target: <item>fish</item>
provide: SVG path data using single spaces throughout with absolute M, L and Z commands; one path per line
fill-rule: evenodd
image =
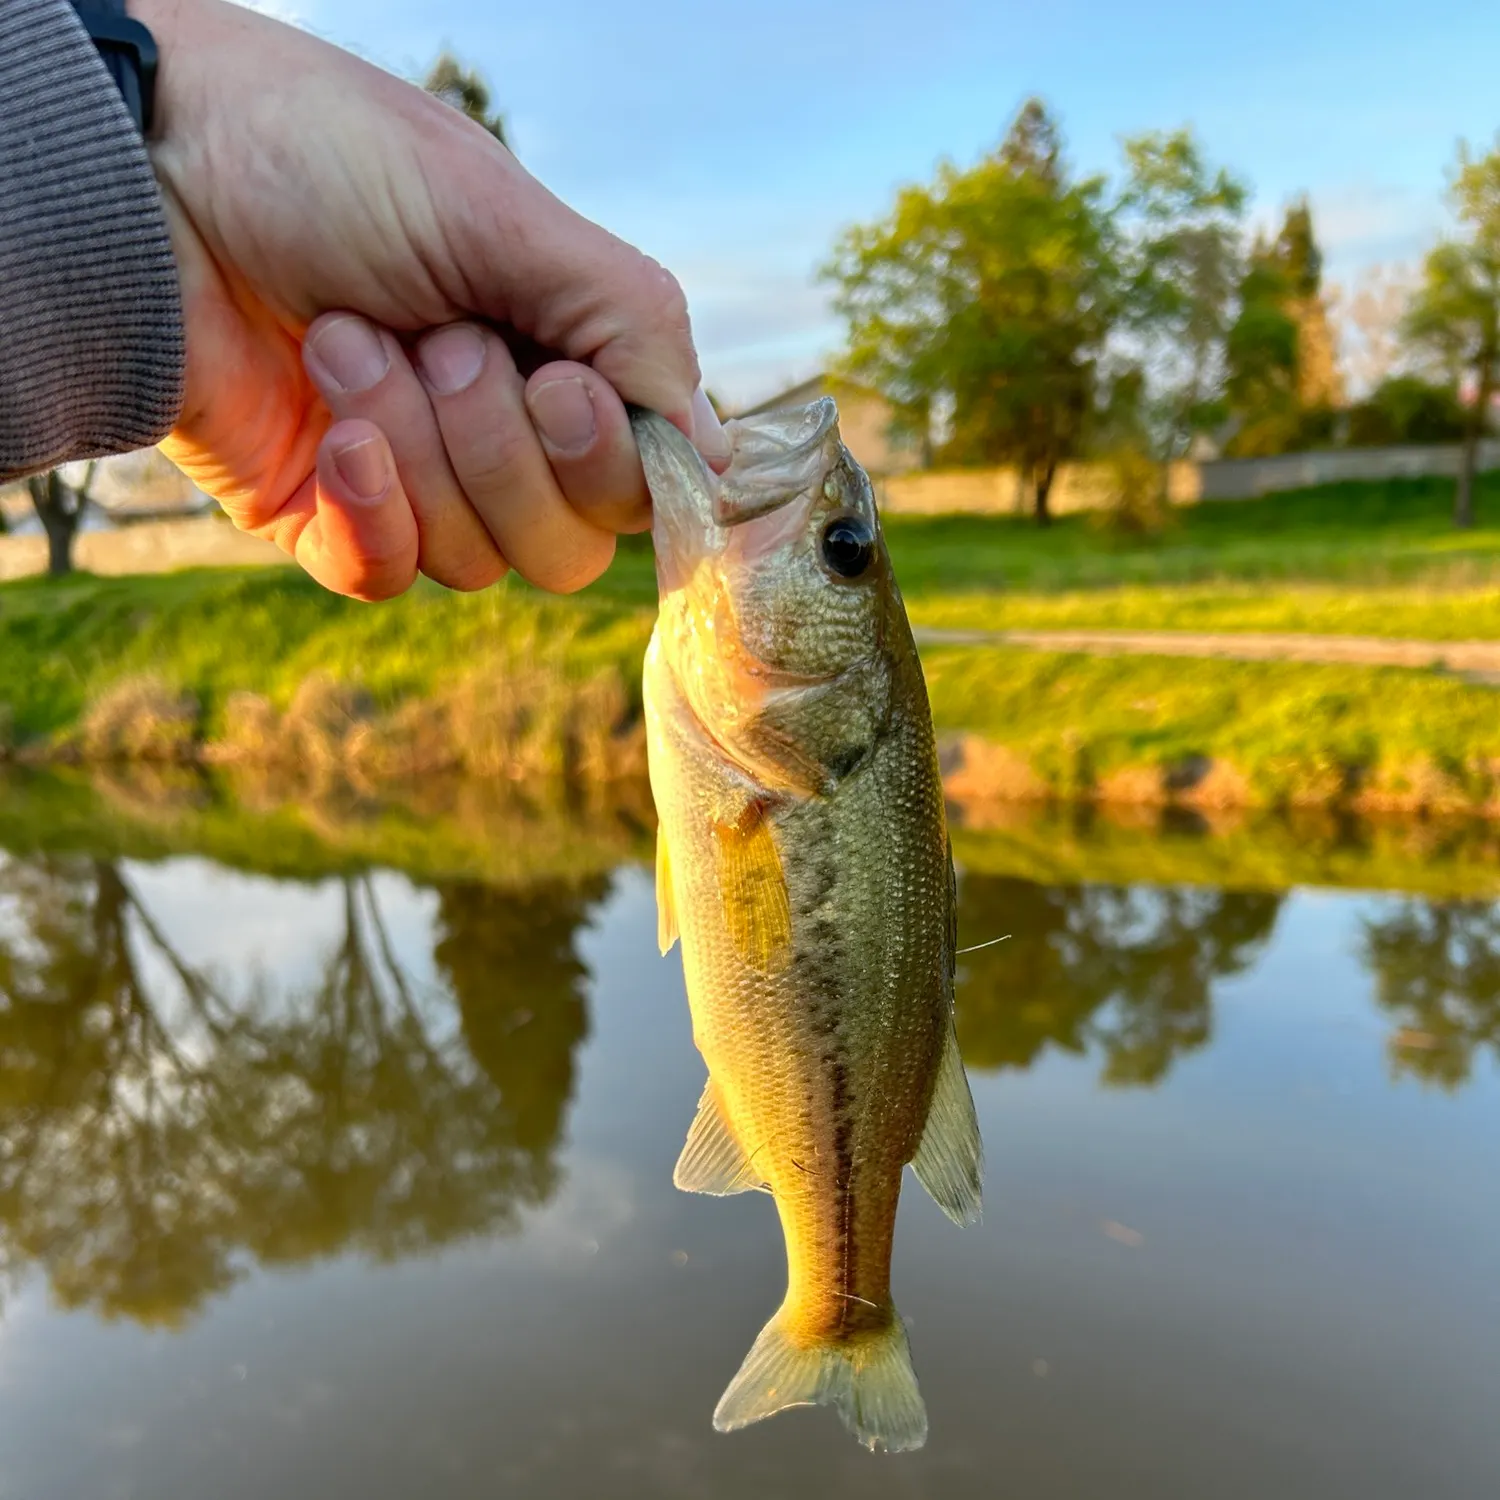
M 694 1039 L 709 1074 L 673 1178 L 678 1189 L 717 1196 L 759 1189 L 773 1197 L 787 1248 L 787 1292 L 715 1408 L 714 1427 L 729 1432 L 798 1405 L 830 1405 L 865 1447 L 895 1453 L 924 1445 L 928 1419 L 889 1282 L 895 1219 L 905 1165 L 951 1219 L 965 1225 L 981 1215 L 981 1137 L 954 1030 L 957 888 L 927 691 L 868 477 L 841 441 L 836 403 L 830 399 L 726 423 L 731 463 L 716 477 L 676 428 L 652 412 L 630 414 L 652 501 L 659 609 L 642 676 L 650 780 L 659 822 L 655 880 L 661 953 L 680 940 Z

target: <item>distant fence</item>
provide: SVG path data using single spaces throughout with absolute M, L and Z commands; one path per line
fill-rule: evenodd
M 888 477 L 877 483 L 877 501 L 884 512 L 898 514 L 1008 514 L 1028 512 L 1033 500 L 1014 468 L 993 468 L 979 470 L 914 472 Z M 1111 502 L 1111 476 L 1102 464 L 1061 464 L 1049 495 L 1049 509 L 1059 515 L 1099 509 Z M 1190 504 L 1199 499 L 1199 465 L 1185 462 L 1171 465 L 1168 496 L 1173 504 Z
M 116 529 L 81 532 L 74 542 L 74 562 L 80 570 L 111 576 L 168 572 L 187 567 L 271 564 L 289 561 L 273 543 L 243 534 L 226 521 L 212 516 L 191 519 L 141 523 Z M 47 539 L 42 533 L 19 536 L 0 536 L 0 581 L 44 573 L 47 566 Z
M 1201 500 L 1230 501 L 1344 481 L 1455 475 L 1460 454 L 1457 447 L 1404 447 L 1303 453 L 1268 458 L 1174 463 L 1168 476 L 1171 503 L 1184 506 Z M 79 533 L 73 554 L 78 569 L 109 576 L 168 572 L 183 568 L 285 563 L 289 559 L 271 543 L 241 533 L 220 516 L 207 516 L 140 523 Z M 1026 511 L 1030 502 L 1014 469 L 909 472 L 876 481 L 881 509 L 894 514 L 1012 514 Z M 1110 475 L 1102 464 L 1068 464 L 1059 468 L 1049 500 L 1059 515 L 1102 508 L 1110 501 Z M 0 536 L 0 581 L 44 573 L 48 564 L 45 535 Z M 1500 471 L 1500 441 L 1486 441 L 1480 448 L 1480 469 Z
M 1199 465 L 1201 475 L 1200 498 L 1208 500 L 1246 499 L 1277 492 L 1340 482 L 1457 475 L 1461 450 L 1456 446 L 1409 446 L 1365 449 L 1348 449 L 1291 454 L 1257 459 L 1221 460 Z M 1500 441 L 1491 440 L 1480 443 L 1479 466 L 1482 471 L 1500 469 Z
M 1425 446 L 1340 450 L 1291 454 L 1265 458 L 1175 463 L 1169 474 L 1169 498 L 1173 504 L 1250 499 L 1274 493 L 1346 481 L 1456 475 L 1460 453 L 1458 447 Z M 882 509 L 893 514 L 1012 514 L 1029 510 L 1030 496 L 1012 467 L 977 470 L 911 472 L 879 480 L 876 491 Z M 1049 499 L 1051 509 L 1058 515 L 1103 508 L 1111 501 L 1111 479 L 1103 465 L 1082 463 L 1060 465 Z M 1483 470 L 1500 470 L 1500 440 L 1480 444 L 1479 466 Z

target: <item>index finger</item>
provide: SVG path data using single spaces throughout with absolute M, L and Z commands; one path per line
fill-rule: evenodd
M 727 463 L 730 449 L 721 424 L 701 388 L 701 372 L 685 296 L 676 278 L 649 257 L 567 207 L 496 146 L 492 165 L 496 179 L 494 190 L 467 195 L 451 229 L 456 258 L 475 313 L 511 326 L 561 357 L 592 366 L 627 401 L 656 410 L 681 430 L 717 469 Z

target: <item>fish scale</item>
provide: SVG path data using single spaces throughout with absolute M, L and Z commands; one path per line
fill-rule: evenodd
M 680 936 L 695 1039 L 709 1077 L 674 1179 L 687 1190 L 721 1194 L 761 1188 L 775 1199 L 787 1251 L 788 1292 L 716 1408 L 715 1426 L 733 1430 L 795 1404 L 831 1404 L 866 1446 L 900 1451 L 923 1444 L 927 1420 L 889 1284 L 896 1209 L 907 1162 L 950 1216 L 963 1223 L 978 1217 L 981 1167 L 977 1123 L 953 1032 L 954 881 L 926 688 L 867 480 L 840 441 L 832 402 L 729 424 L 731 469 L 716 480 L 675 428 L 647 412 L 632 415 L 653 499 L 661 606 L 643 677 L 651 780 L 659 818 L 658 897 L 663 952 Z

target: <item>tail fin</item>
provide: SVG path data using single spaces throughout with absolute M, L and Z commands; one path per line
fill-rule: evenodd
M 714 1427 L 726 1433 L 798 1405 L 834 1405 L 847 1428 L 870 1450 L 896 1452 L 921 1448 L 927 1436 L 927 1415 L 911 1362 L 905 1328 L 894 1311 L 890 1327 L 863 1333 L 850 1343 L 824 1343 L 799 1348 L 784 1333 L 781 1312 L 765 1326 L 714 1412 Z

